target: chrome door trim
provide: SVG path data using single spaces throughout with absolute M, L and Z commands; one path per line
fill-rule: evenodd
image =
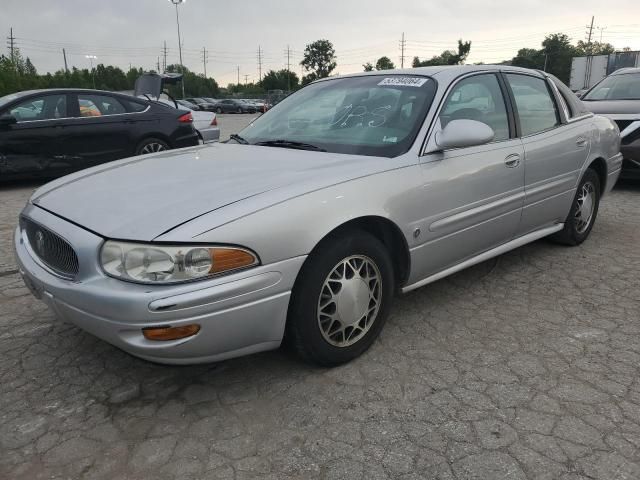
M 434 282 L 455 273 L 472 266 L 485 261 L 536 240 L 557 232 L 564 228 L 564 223 L 560 223 L 527 234 L 510 241 L 504 244 L 473 257 L 417 282 L 402 288 L 402 293 L 407 293 L 413 290 Z

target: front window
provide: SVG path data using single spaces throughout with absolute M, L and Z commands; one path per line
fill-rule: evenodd
M 292 145 L 296 143 L 335 153 L 393 157 L 406 152 L 414 141 L 435 94 L 436 84 L 433 79 L 426 77 L 399 75 L 376 75 L 333 79 L 312 84 L 288 97 L 240 132 L 241 137 L 252 144 Z
M 635 73 L 631 74 L 623 74 L 610 76 L 604 79 L 583 97 L 583 100 L 591 101 L 604 100 L 640 100 L 640 73 Z
M 67 117 L 66 98 L 66 94 L 56 94 L 36 97 L 32 97 L 10 108 L 8 113 L 16 118 L 18 122 L 46 120 L 51 120 Z

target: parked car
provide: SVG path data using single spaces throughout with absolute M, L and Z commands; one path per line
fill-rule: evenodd
M 616 71 L 604 79 L 582 95 L 583 102 L 589 110 L 599 115 L 604 115 L 615 121 L 621 132 L 621 149 L 624 159 L 621 177 L 631 179 L 640 180 L 640 68 L 625 68 Z
M 2 180 L 36 176 L 53 177 L 125 157 L 194 145 L 198 144 L 198 136 L 192 125 L 193 118 L 191 113 L 129 96 L 98 90 L 68 89 L 51 89 L 20 92 L 0 98 L 0 176 Z
M 611 189 L 620 173 L 619 132 L 612 120 L 589 113 L 571 91 L 557 79 L 542 72 L 507 66 L 477 65 L 363 73 L 320 80 L 296 92 L 225 143 L 181 151 L 169 151 L 80 172 L 37 189 L 22 212 L 15 239 L 19 268 L 29 289 L 67 320 L 132 354 L 155 362 L 181 364 L 215 361 L 279 347 L 283 338 L 303 358 L 321 365 L 338 365 L 362 354 L 378 336 L 391 309 L 394 291 L 407 292 L 550 234 L 558 241 L 573 246 L 586 240 L 596 220 L 600 198 Z M 525 102 L 518 92 L 528 90 Z
M 216 113 L 212 112 L 194 110 L 190 110 L 193 118 L 193 123 L 194 127 L 197 132 L 202 143 L 210 143 L 219 141 L 220 135 L 220 129 L 217 120 Z M 170 106 L 175 107 L 175 105 L 171 99 L 161 98 L 157 101 Z M 178 104 L 183 105 L 180 100 L 176 100 Z
M 256 106 L 250 104 L 242 100 L 234 99 L 226 99 L 224 100 L 220 100 L 215 106 L 215 111 L 220 114 L 223 113 L 256 113 Z
M 202 97 L 202 99 L 209 103 L 213 105 L 215 105 L 219 100 L 214 98 L 208 97 Z
M 202 98 L 196 97 L 192 98 L 187 98 L 186 100 L 198 106 L 201 110 L 210 111 L 215 111 L 215 107 L 214 104 L 209 102 Z
M 194 111 L 201 111 L 202 109 L 197 105 L 186 100 L 178 99 L 174 101 L 176 101 L 178 105 L 184 107 L 189 110 Z

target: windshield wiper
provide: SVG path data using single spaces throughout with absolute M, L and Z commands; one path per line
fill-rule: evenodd
M 230 139 L 235 141 L 240 144 L 247 145 L 251 143 L 249 142 L 241 136 L 237 134 L 231 134 L 230 137 Z
M 296 149 L 307 150 L 311 150 L 315 151 L 326 152 L 327 150 L 312 144 L 301 142 L 283 139 L 279 139 L 275 140 L 263 141 L 255 143 L 254 145 L 275 147 Z

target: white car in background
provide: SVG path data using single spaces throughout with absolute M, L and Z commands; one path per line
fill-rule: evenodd
M 179 110 L 187 110 L 191 112 L 193 119 L 193 125 L 200 137 L 200 140 L 204 143 L 211 143 L 219 141 L 220 135 L 220 130 L 218 126 L 216 113 L 212 112 L 195 110 L 189 108 L 179 103 Z M 175 107 L 175 103 L 170 99 L 163 96 L 155 101 Z

